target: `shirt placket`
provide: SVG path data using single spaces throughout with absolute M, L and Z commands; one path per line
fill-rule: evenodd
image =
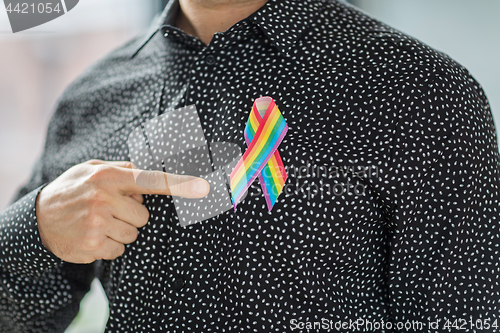
M 172 212 L 168 246 L 169 250 L 165 263 L 165 270 L 168 274 L 164 288 L 164 309 L 166 319 L 175 312 L 188 313 L 193 307 L 193 302 L 200 298 L 200 291 L 207 290 L 213 287 L 213 281 L 200 281 L 198 271 L 203 270 L 203 276 L 214 276 L 213 251 L 209 246 L 211 234 L 210 227 L 200 223 L 185 228 L 180 226 L 177 216 Z M 185 72 L 187 74 L 182 85 L 184 94 L 177 107 L 195 105 L 207 142 L 210 142 L 214 130 L 213 122 L 220 98 L 220 90 L 217 73 L 221 68 L 219 63 L 221 59 L 220 50 L 227 46 L 227 40 L 223 33 L 216 33 L 209 45 L 205 46 L 198 40 L 185 35 L 174 28 L 163 28 L 166 38 L 172 37 L 177 40 L 176 46 L 180 48 L 190 48 L 192 57 Z M 165 326 L 169 326 L 169 321 L 165 320 Z

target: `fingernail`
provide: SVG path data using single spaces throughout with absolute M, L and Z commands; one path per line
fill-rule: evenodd
M 209 183 L 203 180 L 197 180 L 193 182 L 192 187 L 192 191 L 197 195 L 204 196 L 208 194 L 210 188 Z

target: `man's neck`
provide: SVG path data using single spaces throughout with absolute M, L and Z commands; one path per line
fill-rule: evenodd
M 179 0 L 180 8 L 178 16 L 176 20 L 176 26 L 180 29 L 189 34 L 198 37 L 207 46 L 215 33 L 227 30 L 236 23 L 252 14 L 265 4 L 269 0 Z

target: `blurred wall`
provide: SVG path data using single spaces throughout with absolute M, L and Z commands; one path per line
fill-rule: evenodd
M 482 85 L 489 99 L 497 129 L 497 133 L 500 133 L 500 11 L 500 0 L 494 0 L 351 0 L 350 2 L 374 17 L 420 40 L 434 48 L 444 52 L 466 67 L 471 73 Z
M 30 172 L 42 149 L 47 125 L 58 98 L 66 86 L 90 65 L 109 52 L 146 29 L 153 15 L 157 12 L 159 7 L 158 0 L 83 0 L 73 10 L 53 21 L 26 31 L 13 34 L 8 19 L 4 6 L 0 3 L 0 161 L 0 211 L 6 207 L 19 187 L 28 179 Z

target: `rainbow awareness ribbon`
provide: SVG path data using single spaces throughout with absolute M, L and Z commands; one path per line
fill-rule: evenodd
M 271 211 L 279 196 L 283 189 L 287 176 L 281 157 L 277 149 L 288 130 L 288 126 L 280 111 L 272 98 L 267 96 L 258 98 L 255 100 L 246 125 L 244 135 L 248 148 L 236 165 L 230 175 L 230 185 L 234 209 L 254 180 L 258 177 L 266 199 L 268 210 Z

